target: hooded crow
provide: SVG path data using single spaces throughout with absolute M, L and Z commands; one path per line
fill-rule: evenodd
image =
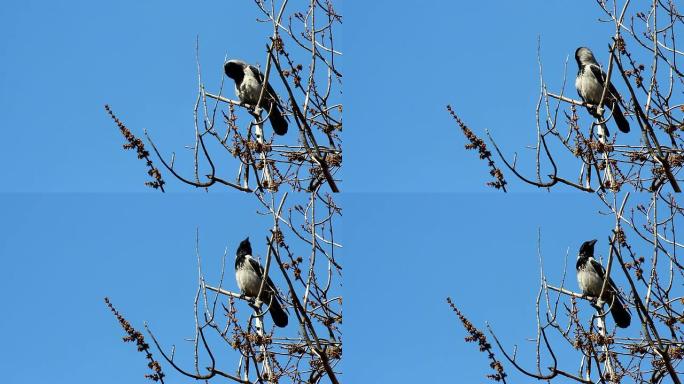
M 259 99 L 264 81 L 264 75 L 254 66 L 250 65 L 243 61 L 234 59 L 227 61 L 224 65 L 224 71 L 227 76 L 235 81 L 235 92 L 240 101 L 255 107 Z M 277 95 L 270 84 L 266 83 L 266 88 L 261 101 L 261 105 L 268 113 L 269 120 L 275 133 L 279 135 L 286 135 L 288 128 L 288 123 L 282 113 L 282 109 Z
M 251 257 L 252 252 L 251 245 L 248 237 L 240 243 L 236 253 L 235 269 L 237 283 L 239 288 L 244 295 L 255 298 L 259 292 L 262 282 L 264 274 L 264 270 L 257 260 Z M 267 277 L 262 290 L 260 300 L 267 305 L 275 326 L 284 327 L 288 325 L 288 318 L 287 314 L 283 309 L 279 301 L 280 299 L 277 290 L 270 277 Z
M 583 243 L 579 251 L 576 267 L 578 284 L 584 295 L 598 297 L 604 284 L 605 270 L 594 258 L 594 246 L 597 240 L 591 240 Z M 626 328 L 630 325 L 631 317 L 629 311 L 625 308 L 623 300 L 620 295 L 617 287 L 609 276 L 600 301 L 610 304 L 610 312 L 617 326 L 622 328 Z
M 585 47 L 579 47 L 574 54 L 579 68 L 576 79 L 575 84 L 578 94 L 584 102 L 597 106 L 601 99 L 606 78 L 606 74 L 602 71 L 591 50 Z M 612 110 L 612 114 L 619 130 L 626 133 L 630 131 L 630 127 L 628 122 L 622 112 L 619 105 L 621 98 L 613 84 L 609 82 L 604 99 L 604 105 Z M 595 107 L 587 108 L 592 116 L 601 120 L 602 116 L 598 114 Z M 609 136 L 607 129 L 605 133 Z

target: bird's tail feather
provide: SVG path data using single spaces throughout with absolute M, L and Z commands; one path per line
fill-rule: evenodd
M 618 103 L 616 101 L 612 106 L 612 110 L 614 119 L 617 125 L 619 130 L 627 134 L 630 130 L 629 124 L 621 110 Z
M 288 322 L 288 316 L 278 301 L 275 297 L 273 297 L 270 304 L 269 311 L 271 315 L 273 321 L 276 326 L 283 328 L 287 326 Z
M 630 325 L 631 319 L 631 315 L 620 300 L 616 298 L 610 308 L 611 314 L 615 322 L 616 326 L 622 328 L 626 328 Z
M 282 114 L 279 108 L 276 104 L 273 104 L 271 108 L 269 116 L 269 120 L 273 129 L 276 134 L 281 135 L 285 135 L 288 130 L 288 122 Z

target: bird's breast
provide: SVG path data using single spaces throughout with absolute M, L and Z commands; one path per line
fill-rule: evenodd
M 577 91 L 582 98 L 589 103 L 593 104 L 597 104 L 602 96 L 603 88 L 600 83 L 596 78 L 590 68 L 585 66 L 578 75 L 575 83 Z
M 255 297 L 258 292 L 261 282 L 257 275 L 251 268 L 249 265 L 245 265 L 243 264 L 240 268 L 236 270 L 236 279 L 238 286 L 243 293 L 249 296 Z
M 593 270 L 585 264 L 578 270 L 577 276 L 578 284 L 583 293 L 587 295 L 593 296 L 597 296 L 600 292 L 603 281 Z
M 242 102 L 252 105 L 256 104 L 259 98 L 261 91 L 261 85 L 255 77 L 251 76 L 245 76 L 245 77 L 240 85 L 236 90 L 239 98 Z

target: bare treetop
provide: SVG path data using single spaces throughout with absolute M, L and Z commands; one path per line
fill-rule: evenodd
M 330 1 L 302 3 L 254 1 L 260 23 L 271 23 L 273 33 L 264 44 L 264 67 L 231 58 L 225 62 L 208 64 L 227 74 L 221 84 L 204 84 L 199 56 L 199 38 L 197 45 L 197 98 L 193 109 L 194 123 L 187 131 L 194 134 L 192 149 L 192 173 L 187 174 L 178 167 L 175 153 L 168 154 L 153 141 L 151 133 L 144 133 L 162 168 L 155 168 L 143 143 L 107 108 L 128 141 L 125 147 L 138 148 L 138 156 L 146 161 L 154 188 L 170 188 L 160 175 L 164 173 L 186 185 L 206 189 L 225 188 L 241 192 L 231 203 L 253 204 L 256 215 L 271 217 L 271 225 L 258 231 L 245 228 L 248 233 L 230 234 L 228 244 L 236 244 L 247 235 L 252 239 L 239 248 L 234 262 L 224 259 L 222 265 L 208 267 L 221 272 L 219 281 L 208 281 L 197 241 L 198 284 L 194 305 L 195 330 L 192 357 L 176 357 L 176 348 L 163 342 L 148 328 L 148 333 L 162 358 L 155 359 L 143 336 L 107 301 L 131 340 L 138 340 L 138 349 L 146 354 L 153 372 L 148 378 L 163 382 L 170 372 L 198 380 L 232 381 L 242 383 L 300 383 L 339 382 L 337 367 L 342 356 L 340 283 L 342 268 L 337 250 L 342 247 L 335 238 L 335 224 L 342 211 L 335 200 L 341 182 L 336 176 L 342 165 L 342 105 L 340 101 L 342 73 L 336 62 L 340 53 L 335 46 L 335 32 L 342 19 Z M 235 265 L 236 280 L 224 278 L 226 265 Z
M 539 59 L 541 86 L 536 108 L 536 126 L 528 132 L 537 132 L 532 164 L 507 154 L 493 133 L 486 132 L 489 142 L 480 139 L 455 112 L 455 107 L 448 107 L 469 142 L 465 148 L 478 150 L 481 158 L 486 160 L 494 180 L 490 185 L 509 190 L 515 188 L 504 175 L 512 175 L 512 179 L 553 192 L 558 189 L 573 189 L 586 192 L 586 198 L 596 201 L 596 215 L 612 215 L 615 225 L 596 235 L 597 256 L 593 254 L 593 242 L 587 242 L 578 252 L 575 268 L 562 267 L 556 249 L 539 250 L 540 287 L 537 293 L 537 330 L 534 350 L 536 363 L 534 366 L 523 366 L 517 350 L 504 346 L 491 328 L 488 331 L 504 357 L 501 361 L 495 355 L 486 337 L 449 301 L 469 335 L 466 341 L 478 341 L 494 372 L 489 377 L 495 381 L 506 381 L 512 371 L 540 381 L 680 383 L 680 363 L 684 358 L 682 327 L 684 268 L 679 256 L 684 245 L 676 238 L 684 211 L 678 202 L 681 182 L 680 172 L 684 164 L 684 83 L 679 63 L 684 59 L 684 53 L 678 49 L 684 18 L 673 1 L 625 2 L 618 6 L 617 2 L 596 1 L 603 20 L 614 24 L 614 35 L 605 37 L 605 46 L 568 48 L 576 52 L 577 74 L 553 67 L 554 76 L 562 74 L 564 81 L 561 89 L 551 90 L 543 79 L 549 72 L 547 68 L 542 72 L 541 57 Z M 562 281 L 551 281 L 545 273 L 550 270 L 564 270 Z M 596 311 L 593 315 L 582 311 L 578 301 L 587 300 Z M 577 235 L 571 227 L 568 230 L 568 243 L 587 240 L 572 237 Z M 566 93 L 564 85 L 571 80 L 577 92 Z M 565 278 L 566 273 L 576 272 L 578 283 Z M 486 145 L 492 145 L 499 159 L 493 158 Z M 620 128 L 609 135 L 608 126 Z M 592 245 L 591 256 L 587 250 L 588 243 Z M 502 161 L 502 169 L 494 161 Z

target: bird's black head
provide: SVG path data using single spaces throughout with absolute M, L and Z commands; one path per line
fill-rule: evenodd
M 581 246 L 579 252 L 579 256 L 582 257 L 593 257 L 595 243 L 598 241 L 595 239 L 587 241 L 585 241 Z
M 244 69 L 247 65 L 246 63 L 240 60 L 228 60 L 224 65 L 224 71 L 227 76 L 237 82 L 240 82 L 244 76 Z
M 237 257 L 241 257 L 246 255 L 250 255 L 252 254 L 252 250 L 250 242 L 248 237 L 242 241 L 239 245 L 238 250 L 237 248 L 236 255 Z
M 595 58 L 592 52 L 589 48 L 583 47 L 578 47 L 575 53 L 575 58 L 579 67 L 584 65 L 597 63 Z

